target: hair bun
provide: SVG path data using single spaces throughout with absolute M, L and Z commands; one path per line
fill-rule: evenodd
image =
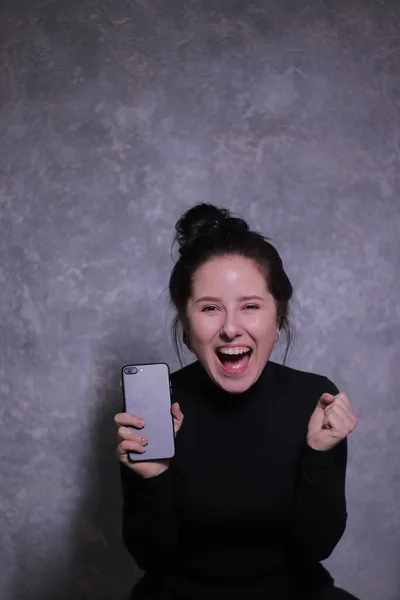
M 200 237 L 219 234 L 230 234 L 238 232 L 244 232 L 249 230 L 248 224 L 241 218 L 232 217 L 229 210 L 217 207 L 209 203 L 201 203 L 196 205 L 183 214 L 176 224 L 176 241 L 178 242 L 180 254 L 183 254 L 187 248 L 191 247 L 196 240 Z

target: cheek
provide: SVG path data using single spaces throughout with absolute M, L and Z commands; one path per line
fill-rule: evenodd
M 206 343 L 214 338 L 215 334 L 219 331 L 220 326 L 217 318 L 211 318 L 208 316 L 199 315 L 196 319 L 193 319 L 191 325 L 190 329 L 193 340 L 199 343 Z
M 270 318 L 266 318 L 265 315 L 255 314 L 251 321 L 248 322 L 248 330 L 251 331 L 254 336 L 259 339 L 268 339 L 275 336 L 277 327 L 275 321 Z

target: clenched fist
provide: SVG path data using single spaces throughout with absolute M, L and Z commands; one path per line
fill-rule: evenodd
M 312 449 L 325 451 L 331 449 L 344 439 L 354 429 L 357 424 L 357 419 L 346 393 L 340 393 L 335 396 L 325 392 L 320 398 L 308 424 L 307 443 Z

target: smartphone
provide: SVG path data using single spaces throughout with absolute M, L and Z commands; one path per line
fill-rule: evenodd
M 169 368 L 166 363 L 125 365 L 122 369 L 121 376 L 124 401 L 124 410 L 143 419 L 145 424 L 143 428 L 135 431 L 145 434 L 149 441 L 144 454 L 128 453 L 128 459 L 135 462 L 173 458 L 175 451 L 175 444 L 173 424 L 173 418 L 171 414 L 171 389 Z

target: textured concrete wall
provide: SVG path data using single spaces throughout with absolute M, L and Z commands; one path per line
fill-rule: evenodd
M 114 455 L 113 414 L 120 409 L 119 368 L 126 361 L 168 360 L 172 370 L 178 366 L 169 341 L 166 285 L 172 264 L 169 251 L 175 220 L 195 201 L 212 201 L 237 211 L 277 243 L 297 291 L 294 314 L 299 336 L 288 364 L 329 375 L 352 399 L 361 422 L 351 438 L 348 478 L 349 522 L 347 531 L 329 563 L 337 582 L 367 600 L 397 600 L 400 596 L 400 474 L 399 470 L 400 204 L 399 196 L 400 10 L 397 1 L 349 0 L 248 0 L 129 0 L 1 1 L 0 228 L 0 390 L 1 396 L 0 597 L 5 600 L 125 599 L 137 573 L 121 542 L 119 474 Z

